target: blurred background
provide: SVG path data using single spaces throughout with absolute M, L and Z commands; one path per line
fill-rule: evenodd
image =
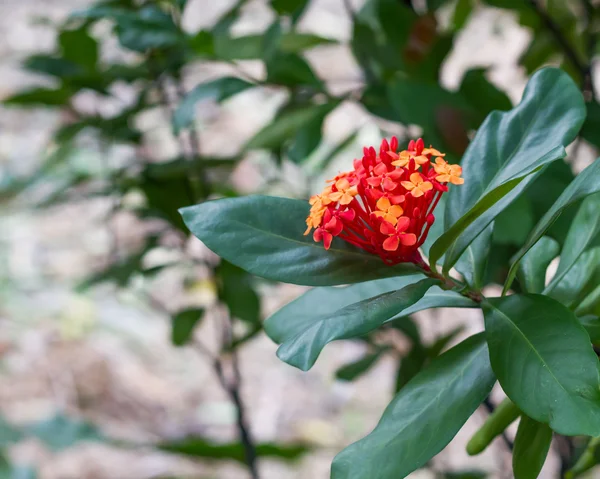
M 260 330 L 263 319 L 307 289 L 259 280 L 213 256 L 184 226 L 176 209 L 212 198 L 258 193 L 303 198 L 322 189 L 323 181 L 350 167 L 365 145 L 378 145 L 383 136 L 398 135 L 402 144 L 421 135 L 456 163 L 485 116 L 494 109 L 506 110 L 518 102 L 529 76 L 544 64 L 559 65 L 572 75 L 588 101 L 589 119 L 566 160 L 544 174 L 544 189 L 535 186 L 497 219 L 492 263 L 503 264 L 574 175 L 594 159 L 600 142 L 600 111 L 594 93 L 597 9 L 592 0 L 105 0 L 0 0 L 0 218 L 0 479 L 212 479 L 326 479 L 333 455 L 373 429 L 392 395 L 431 359 L 466 335 L 483 328 L 478 314 L 468 310 L 437 310 L 414 315 L 415 330 L 402 332 L 391 327 L 361 341 L 341 341 L 328 346 L 311 372 L 303 373 L 277 360 L 276 347 Z M 463 446 L 503 396 L 499 389 L 463 428 L 451 445 L 413 478 L 510 477 L 510 437 L 498 438 L 482 456 L 468 457 Z M 557 478 L 567 465 L 572 444 L 556 439 L 541 477 Z M 551 234 L 561 242 L 565 235 L 558 220 Z

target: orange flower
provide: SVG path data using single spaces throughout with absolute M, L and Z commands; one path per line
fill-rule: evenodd
M 433 187 L 432 183 L 428 181 L 424 181 L 420 173 L 416 172 L 410 175 L 410 181 L 402 181 L 402 186 L 411 192 L 412 196 L 416 198 L 423 196 L 426 192 L 432 189 Z
M 403 215 L 403 208 L 398 205 L 392 205 L 390 201 L 387 197 L 382 197 L 377 201 L 376 206 L 379 209 L 371 214 L 381 218 L 395 226 L 398 220 L 396 219 Z
M 443 183 L 451 183 L 457 185 L 464 184 L 464 179 L 460 177 L 462 173 L 462 166 L 454 164 L 449 164 L 443 159 L 438 157 L 435 161 L 434 169 L 437 174 L 436 179 Z
M 431 147 L 427 148 L 424 148 L 422 152 L 423 155 L 430 155 L 440 157 L 444 157 L 446 153 L 442 153 L 436 149 Z
M 356 186 L 352 186 L 347 178 L 340 178 L 335 182 L 335 186 L 337 191 L 329 193 L 328 198 L 333 201 L 337 202 L 341 205 L 345 205 L 349 204 L 358 193 Z
M 397 166 L 403 168 L 407 166 L 410 160 L 410 153 L 406 150 L 402 151 L 398 154 L 398 160 L 392 162 L 392 166 Z
M 391 224 L 384 221 L 380 227 L 380 232 L 388 237 L 383 243 L 383 249 L 387 251 L 396 251 L 401 243 L 404 246 L 413 246 L 417 241 L 416 235 L 412 233 L 406 233 L 406 231 L 410 225 L 410 218 L 403 216 L 397 220 L 395 227 Z

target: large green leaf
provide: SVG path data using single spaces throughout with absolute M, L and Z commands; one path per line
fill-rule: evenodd
M 551 261 L 557 256 L 560 249 L 558 242 L 548 236 L 544 236 L 540 240 L 523 258 L 519 266 L 518 276 L 521 286 L 526 292 L 533 293 L 541 293 L 544 289 L 545 285 L 546 271 Z
M 600 435 L 600 380 L 598 359 L 590 343 L 588 334 L 571 311 L 553 299 L 542 295 L 524 294 L 486 300 L 483 305 L 487 340 L 489 347 L 491 364 L 503 389 L 511 400 L 526 414 L 537 421 L 549 424 L 552 429 L 563 435 Z
M 547 68 L 539 71 L 530 79 L 520 104 L 508 112 L 493 112 L 488 117 L 469 146 L 462 161 L 465 184 L 451 189 L 446 205 L 446 224 L 449 229 L 432 248 L 432 258 L 437 259 L 446 251 L 444 269 L 449 270 L 456 262 L 464 250 L 494 218 L 502 210 L 493 205 L 505 195 L 503 207 L 508 206 L 520 192 L 517 181 L 542 166 L 564 156 L 563 149 L 576 137 L 585 117 L 585 106 L 579 89 L 567 74 L 557 69 Z M 514 182 L 515 192 L 506 186 Z M 505 190 L 502 195 L 497 194 L 501 188 Z M 483 219 L 475 221 L 481 214 Z
M 397 314 L 402 314 L 403 310 L 420 300 L 431 286 L 440 281 L 428 278 L 406 286 L 399 290 L 381 294 L 371 298 L 351 304 L 328 315 L 321 316 L 309 326 L 283 342 L 277 352 L 277 356 L 285 362 L 305 371 L 312 367 L 324 347 L 329 343 L 335 340 L 352 338 L 362 336 L 374 330 Z
M 551 291 L 573 266 L 586 249 L 597 240 L 600 233 L 600 193 L 596 193 L 585 199 L 577 213 L 570 228 L 561 253 L 560 262 L 554 277 L 545 292 Z
M 583 170 L 569 185 L 546 214 L 541 219 L 530 234 L 526 242 L 520 250 L 516 254 L 512 264 L 504 287 L 504 291 L 508 290 L 514 279 L 518 266 L 520 260 L 524 255 L 539 239 L 560 215 L 564 209 L 589 195 L 600 192 L 600 158 Z
M 375 430 L 369 435 L 348 447 L 334 458 L 331 479 L 399 479 L 424 465 L 447 445 L 491 390 L 495 378 L 490 366 L 487 347 L 482 334 L 469 338 L 436 359 L 405 386 L 388 406 Z
M 595 345 L 600 345 L 600 317 L 592 315 L 587 315 L 580 317 L 578 319 L 587 332 L 590 337 L 591 342 Z
M 267 319 L 264 324 L 265 331 L 272 340 L 280 344 L 313 327 L 321 318 L 330 316 L 339 310 L 359 301 L 403 288 L 424 278 L 422 274 L 370 281 L 344 287 L 330 287 L 314 288 L 282 308 Z M 440 307 L 447 307 L 468 308 L 477 306 L 471 300 L 453 291 L 443 290 L 436 286 L 432 286 L 420 300 L 399 313 L 407 315 L 426 309 Z
M 492 223 L 470 244 L 457 263 L 456 268 L 463 276 L 466 282 L 473 288 L 479 290 L 484 286 L 486 268 L 491 247 L 491 238 L 494 231 L 494 224 Z
M 175 133 L 179 133 L 180 130 L 187 127 L 193 122 L 195 114 L 195 106 L 198 102 L 208 98 L 213 98 L 219 102 L 245 90 L 254 86 L 254 84 L 235 77 L 225 77 L 199 84 L 185 96 L 173 114 L 172 122 Z
M 588 295 L 600 284 L 600 247 L 595 247 L 583 253 L 573 266 L 563 277 L 547 294 L 573 310 L 577 309 Z
M 524 415 L 521 419 L 516 436 L 514 444 L 513 457 L 513 472 L 515 479 L 536 479 L 540 472 L 544 463 L 549 450 L 552 438 L 552 430 L 545 424 L 536 421 Z
M 392 267 L 385 264 L 380 258 L 362 251 L 336 238 L 328 251 L 319 243 L 315 243 L 310 235 L 304 236 L 305 221 L 309 208 L 308 203 L 304 201 L 264 196 L 248 196 L 240 198 L 230 198 L 206 202 L 202 204 L 181 209 L 183 220 L 193 234 L 205 243 L 207 247 L 228 261 L 255 275 L 269 279 L 296 284 L 315 286 L 324 286 L 354 283 L 379 278 L 418 273 L 418 268 L 414 264 L 405 263 Z

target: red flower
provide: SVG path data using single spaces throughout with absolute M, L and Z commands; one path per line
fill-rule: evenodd
M 441 158 L 445 155 L 432 147 L 426 149 L 422 139 L 409 142 L 407 149 L 397 153 L 398 141 L 394 136 L 390 142 L 383 140 L 378 153 L 373 147 L 363 149 L 363 157 L 354 161 L 353 170 L 336 176 L 322 193 L 311 198 L 311 212 L 307 220 L 306 235 L 315 227 L 313 239 L 318 242 L 322 241 L 326 249 L 330 248 L 333 238 L 337 237 L 380 257 L 388 264 L 420 261 L 418 250 L 425 240 L 429 230 L 435 219 L 433 212 L 442 194 L 448 190 L 448 184 L 462 184 L 461 171 L 459 165 L 449 165 Z

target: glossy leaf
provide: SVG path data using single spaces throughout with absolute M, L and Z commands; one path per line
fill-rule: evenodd
M 439 357 L 402 388 L 387 408 L 375 430 L 366 437 L 343 450 L 333 461 L 331 479 L 363 479 L 369 477 L 381 479 L 399 479 L 422 466 L 446 446 L 491 390 L 495 379 L 489 363 L 487 347 L 483 335 L 477 335 L 469 338 Z
M 359 301 L 403 288 L 424 278 L 420 273 L 407 276 L 369 281 L 345 287 L 330 287 L 314 288 L 282 308 L 267 319 L 264 324 L 265 331 L 272 340 L 279 344 L 289 340 L 298 334 L 313 327 L 323 317 L 330 316 L 339 310 Z M 421 299 L 395 316 L 396 318 L 401 314 L 405 316 L 426 309 L 440 307 L 447 307 L 468 308 L 477 306 L 471 300 L 455 292 L 444 290 L 434 285 Z
M 528 294 L 489 299 L 483 304 L 487 340 L 489 347 L 491 364 L 503 389 L 511 400 L 526 414 L 537 421 L 549 424 L 552 429 L 563 435 L 600 435 L 600 380 L 598 359 L 591 346 L 588 335 L 572 312 L 556 301 L 546 296 Z
M 324 347 L 329 343 L 335 340 L 352 338 L 362 336 L 374 330 L 397 314 L 403 314 L 404 310 L 422 298 L 429 288 L 440 281 L 432 279 L 424 279 L 416 283 L 408 285 L 399 290 L 389 292 L 361 301 L 353 303 L 330 314 L 321 316 L 308 327 L 282 342 L 277 352 L 277 356 L 283 361 L 302 370 L 306 371 L 312 367 Z
M 179 133 L 181 129 L 188 127 L 193 122 L 195 115 L 195 107 L 197 103 L 208 98 L 212 98 L 219 102 L 256 85 L 239 78 L 233 77 L 224 77 L 215 80 L 200 84 L 188 93 L 178 106 L 173 115 L 172 122 L 175 133 Z
M 590 337 L 591 342 L 595 345 L 600 345 L 600 317 L 592 315 L 586 315 L 578 318 L 578 319 L 587 332 Z
M 573 266 L 586 249 L 597 240 L 600 233 L 600 193 L 596 193 L 586 198 L 583 202 L 576 215 L 570 228 L 561 253 L 560 262 L 556 272 L 549 285 L 546 292 L 550 291 L 554 288 Z
M 600 247 L 595 247 L 583 253 L 574 265 L 556 285 L 547 294 L 563 304 L 573 310 L 579 307 L 587 296 L 596 288 L 600 280 Z
M 551 238 L 544 236 L 531 248 L 523 258 L 519 266 L 518 275 L 519 281 L 525 292 L 532 293 L 542 293 L 545 287 L 546 271 L 551 261 L 556 258 L 560 249 L 558 242 Z
M 546 424 L 540 423 L 524 415 L 521 419 L 517 432 L 514 444 L 513 457 L 513 472 L 515 479 L 535 479 L 539 476 L 549 450 L 552 438 L 552 431 Z
M 191 340 L 195 327 L 202 318 L 205 310 L 201 308 L 193 308 L 185 310 L 179 312 L 172 317 L 171 340 L 175 346 L 183 346 Z
M 600 164 L 600 157 L 580 173 L 561 195 L 551 208 L 538 223 L 530 234 L 525 244 L 516 254 L 510 269 L 508 277 L 505 284 L 504 290 L 507 291 L 515 277 L 517 268 L 520 260 L 529 249 L 537 242 L 550 226 L 560 215 L 563 210 L 572 204 L 590 195 L 600 192 Z
M 519 180 L 546 164 L 564 157 L 564 147 L 574 140 L 585 117 L 585 108 L 580 90 L 565 73 L 557 69 L 547 68 L 537 72 L 529 81 L 520 104 L 509 112 L 492 112 L 482 125 L 462 160 L 463 173 L 465 184 L 450 190 L 446 205 L 446 224 L 449 229 L 438 240 L 431 250 L 432 263 L 445 253 L 444 271 L 448 271 L 456 262 L 466 248 L 503 208 L 507 206 L 517 197 Z M 504 201 L 502 209 L 497 205 L 500 198 Z
M 241 443 L 230 443 L 218 444 L 212 443 L 201 437 L 189 437 L 182 440 L 159 444 L 158 449 L 168 452 L 196 458 L 202 458 L 208 460 L 234 460 L 245 464 L 245 458 L 244 445 Z M 283 445 L 266 443 L 256 445 L 256 455 L 260 457 L 284 460 L 295 460 L 307 452 L 309 448 L 303 445 Z

